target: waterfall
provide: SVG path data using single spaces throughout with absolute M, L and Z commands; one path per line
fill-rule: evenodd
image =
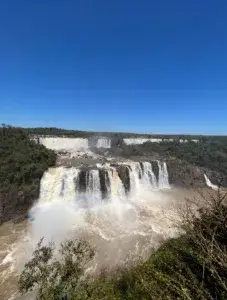
M 154 173 L 152 169 L 152 164 L 149 162 L 145 162 L 143 163 L 144 171 L 143 178 L 145 185 L 145 186 L 149 186 L 150 183 L 151 187 L 151 188 L 156 189 L 157 187 L 157 180 Z
M 62 181 L 63 169 L 64 168 L 61 167 L 57 168 L 52 168 L 45 172 L 42 178 L 40 186 L 40 197 L 39 201 L 41 204 L 48 203 L 53 201 L 60 196 L 60 195 L 62 188 Z
M 111 148 L 111 139 L 107 138 L 102 137 L 104 138 L 99 138 L 97 141 L 96 147 L 99 148 Z
M 160 161 L 156 161 L 158 162 L 159 172 L 158 185 L 160 189 L 170 188 L 169 187 L 169 182 L 167 166 L 165 162 L 161 163 Z
M 62 197 L 68 201 L 74 200 L 76 198 L 77 194 L 77 186 L 79 170 L 73 167 L 71 168 L 64 168 L 64 176 L 63 180 L 64 184 L 64 188 L 62 191 Z
M 79 171 L 79 170 L 73 167 L 71 168 L 57 167 L 59 168 L 51 168 L 46 172 L 45 172 L 41 181 L 40 188 L 40 193 L 39 202 L 42 204 L 48 203 L 60 198 L 62 198 L 68 201 L 75 199 L 76 195 L 76 182 L 78 177 Z
M 139 192 L 143 190 L 150 190 L 167 188 L 171 187 L 169 185 L 168 172 L 166 163 L 161 164 L 158 160 L 159 174 L 158 178 L 157 179 L 152 168 L 152 163 L 150 162 L 138 162 L 133 164 L 132 166 L 132 170 L 130 173 L 130 179 L 132 187 L 131 191 L 134 192 Z
M 218 190 L 220 188 L 216 185 L 212 184 L 210 180 L 209 179 L 205 173 L 204 176 L 207 186 L 215 190 Z
M 88 197 L 92 199 L 92 201 L 99 201 L 101 198 L 101 186 L 100 182 L 99 171 L 97 170 L 90 170 L 87 174 L 86 190 Z
M 43 176 L 40 187 L 40 194 L 39 203 L 44 204 L 59 200 L 64 201 L 74 202 L 80 199 L 86 199 L 87 204 L 90 205 L 101 201 L 108 198 L 111 201 L 125 201 L 126 198 L 131 196 L 140 195 L 145 191 L 150 191 L 160 189 L 169 188 L 168 172 L 166 163 L 157 161 L 156 173 L 153 170 L 151 162 L 132 162 L 128 164 L 119 164 L 115 166 L 106 165 L 99 169 L 82 169 L 80 170 L 74 167 L 67 168 L 63 167 L 50 168 Z
M 111 200 L 119 198 L 121 199 L 125 198 L 125 194 L 126 195 L 124 187 L 122 181 L 121 181 L 115 168 L 111 168 L 108 172 L 108 175 L 110 183 L 110 191 L 109 189 Z
M 64 151 L 73 152 L 79 150 L 87 150 L 88 148 L 88 139 L 84 138 L 76 138 L 56 137 L 40 137 L 39 140 L 40 144 L 42 144 L 46 147 L 53 150 L 58 151 Z

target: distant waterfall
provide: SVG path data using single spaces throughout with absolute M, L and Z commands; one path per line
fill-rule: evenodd
M 120 201 L 125 199 L 129 196 L 141 194 L 146 191 L 169 188 L 168 172 L 166 162 L 137 162 L 126 164 L 119 164 L 115 166 L 106 165 L 96 169 L 78 169 L 73 167 L 69 168 L 64 167 L 50 168 L 43 176 L 41 181 L 39 202 L 43 204 L 61 199 L 65 201 L 77 201 L 77 198 L 83 195 L 90 204 L 101 200 L 114 201 Z
M 84 138 L 76 138 L 58 137 L 40 137 L 39 139 L 39 143 L 50 149 L 57 151 L 65 151 L 72 152 L 80 150 L 86 150 L 89 148 L 88 145 L 88 139 Z
M 99 138 L 97 141 L 96 147 L 99 148 L 111 148 L 111 139 L 107 138 L 102 137 L 104 138 Z

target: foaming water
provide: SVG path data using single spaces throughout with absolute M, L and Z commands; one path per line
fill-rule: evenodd
M 1 273 L 0 299 L 7 299 L 17 292 L 17 277 L 26 262 L 30 258 L 39 240 L 44 237 L 44 244 L 54 241 L 57 248 L 64 239 L 85 237 L 96 250 L 95 260 L 90 267 L 91 272 L 103 266 L 113 267 L 120 264 L 131 258 L 140 256 L 145 259 L 153 248 L 157 247 L 163 239 L 178 234 L 173 224 L 179 217 L 175 209 L 175 200 L 171 190 L 158 190 L 159 183 L 153 171 L 151 164 L 147 163 L 142 164 L 136 163 L 131 165 L 129 174 L 131 185 L 128 195 L 115 167 L 109 167 L 105 176 L 109 176 L 106 182 L 107 195 L 105 199 L 102 198 L 99 170 L 91 170 L 87 172 L 82 172 L 75 168 L 54 168 L 45 173 L 41 183 L 40 198 L 30 212 L 30 221 L 19 224 L 13 224 L 5 231 L 11 238 L 6 239 L 0 263 Z M 162 163 L 163 174 L 168 173 Z M 80 184 L 85 185 L 85 189 L 82 193 Z M 12 228 L 18 228 L 12 237 Z

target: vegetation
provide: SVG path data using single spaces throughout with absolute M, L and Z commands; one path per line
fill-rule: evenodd
M 208 136 L 196 135 L 174 134 L 148 134 L 120 132 L 99 132 L 91 131 L 71 130 L 52 127 L 38 127 L 36 128 L 25 128 L 24 130 L 28 133 L 32 135 L 41 135 L 60 136 L 77 137 L 81 137 L 104 136 L 115 138 L 113 137 L 120 138 L 151 138 L 172 139 L 177 140 L 184 139 L 191 140 L 195 139 L 200 140 L 216 140 L 220 141 L 225 140 L 227 139 L 225 136 Z
M 43 145 L 39 145 L 29 139 L 28 134 L 23 129 L 2 125 L 0 128 L 0 198 L 0 206 L 1 210 L 0 219 L 4 218 L 5 213 L 7 213 L 7 209 L 13 205 L 16 212 L 17 206 L 18 198 L 22 197 L 26 201 L 25 199 L 37 197 L 37 192 L 39 189 L 40 180 L 45 170 L 49 167 L 54 165 L 56 160 L 56 154 L 52 151 L 46 149 Z M 8 197 L 10 193 L 14 197 Z
M 223 139 L 213 140 L 206 139 L 198 143 L 192 142 L 183 143 L 177 142 L 170 142 L 152 143 L 148 142 L 142 145 L 133 145 L 129 146 L 123 145 L 122 147 L 123 151 L 122 154 L 129 157 L 132 156 L 139 156 L 146 155 L 157 154 L 163 157 L 175 157 L 197 166 L 206 167 L 212 170 L 225 173 L 226 175 L 227 165 L 227 138 Z
M 222 172 L 226 174 L 227 166 L 227 136 L 213 136 L 191 135 L 171 135 L 143 134 L 125 133 L 103 132 L 90 132 L 74 130 L 68 130 L 56 128 L 25 128 L 26 132 L 30 135 L 44 135 L 59 136 L 80 137 L 89 138 L 92 147 L 92 139 L 96 139 L 100 136 L 106 136 L 112 138 L 112 147 L 111 151 L 115 154 L 120 154 L 126 157 L 135 156 L 139 156 L 157 154 L 160 156 L 169 157 L 175 157 L 186 161 L 191 164 L 203 167 L 206 167 L 212 170 Z M 175 140 L 173 142 L 165 141 L 158 143 L 148 142 L 141 145 L 125 145 L 123 142 L 123 138 L 140 138 L 152 138 L 171 139 Z M 188 140 L 189 142 L 185 143 L 181 143 L 180 140 Z M 192 142 L 192 140 L 199 140 L 199 143 Z M 120 147 L 122 151 L 118 151 Z
M 185 232 L 182 236 L 169 240 L 163 245 L 144 262 L 110 272 L 104 271 L 96 277 L 92 277 L 86 274 L 85 269 L 88 265 L 89 261 L 93 259 L 94 253 L 86 242 L 74 241 L 68 241 L 60 248 L 61 260 L 53 259 L 53 246 L 44 246 L 40 242 L 31 260 L 26 265 L 20 277 L 19 286 L 22 293 L 36 289 L 36 300 L 54 300 L 59 299 L 84 300 L 88 299 L 97 300 L 131 300 L 135 299 L 152 300 L 204 300 L 227 299 L 227 209 L 224 195 L 219 191 L 217 196 L 206 199 L 206 207 L 198 210 L 197 215 L 192 211 L 184 215 L 183 222 L 180 228 Z

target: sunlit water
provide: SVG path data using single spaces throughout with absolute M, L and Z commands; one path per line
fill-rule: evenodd
M 127 193 L 118 175 L 116 168 L 111 167 L 107 168 L 105 185 L 107 190 L 107 195 L 104 200 L 101 190 L 100 174 L 98 170 L 91 170 L 87 172 L 85 177 L 86 185 L 86 191 L 82 193 L 79 184 L 81 171 L 73 167 L 69 168 L 60 167 L 48 170 L 44 175 L 41 182 L 40 197 L 30 212 L 30 220 L 15 224 L 11 222 L 3 224 L 0 228 L 0 300 L 17 299 L 32 299 L 33 295 L 19 297 L 17 283 L 18 277 L 26 262 L 30 259 L 35 248 L 40 239 L 44 236 L 44 243 L 54 241 L 57 248 L 64 239 L 77 238 L 86 238 L 95 250 L 95 257 L 90 266 L 90 272 L 94 273 L 104 266 L 111 268 L 133 259 L 140 258 L 145 259 L 164 239 L 175 236 L 179 233 L 175 225 L 180 220 L 179 209 L 185 202 L 185 196 L 191 196 L 191 191 L 170 188 L 168 178 L 168 171 L 165 163 L 158 162 L 159 176 L 155 176 L 151 163 L 145 162 L 141 163 L 134 163 L 129 166 L 130 191 Z
M 97 252 L 92 267 L 92 271 L 94 271 L 102 266 L 114 267 L 129 259 L 134 258 L 139 256 L 145 259 L 150 253 L 152 248 L 157 247 L 163 239 L 177 235 L 177 230 L 174 225 L 179 218 L 178 212 L 176 207 L 183 203 L 187 191 L 171 190 L 144 192 L 138 200 L 132 198 L 125 201 L 121 201 L 117 198 L 110 202 L 101 202 L 90 207 L 72 201 L 64 201 L 60 198 L 50 203 L 39 205 L 33 210 L 34 221 L 25 221 L 19 224 L 7 223 L 0 227 L 0 299 L 19 299 L 17 288 L 18 275 L 23 268 L 25 262 L 30 258 L 35 247 L 40 238 L 44 236 L 44 242 L 54 241 L 58 245 L 66 238 L 74 238 L 86 237 Z

